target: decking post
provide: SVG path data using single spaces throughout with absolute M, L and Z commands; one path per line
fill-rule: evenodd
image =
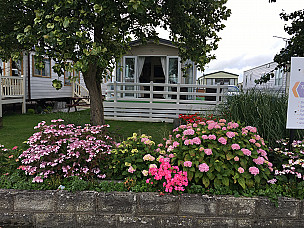
M 150 90 L 150 103 L 153 103 L 153 81 L 150 81 L 150 88 L 149 86 Z
M 23 97 L 22 108 L 22 112 L 23 114 L 26 113 L 26 100 L 25 95 L 26 97 L 25 92 L 25 79 L 23 75 L 22 78 L 22 89 Z
M 151 105 L 153 102 L 153 81 L 150 81 L 150 87 L 149 85 L 150 91 L 150 97 L 149 100 L 151 101 L 149 101 Z M 149 111 L 149 119 L 152 119 L 153 117 L 153 110 L 150 106 Z
M 220 90 L 220 85 L 218 82 L 217 86 L 217 90 L 215 91 L 217 91 L 216 98 L 216 106 L 217 106 L 219 105 L 220 101 L 220 93 L 221 95 Z M 217 108 L 219 107 L 217 107 L 215 107 Z
M 117 100 L 117 83 L 118 82 L 114 81 L 114 101 L 116 104 Z
M 176 104 L 179 104 L 180 102 L 180 83 L 177 83 L 177 91 Z
M 117 81 L 114 81 L 114 108 L 113 106 L 114 112 L 114 117 L 117 117 L 117 110 L 116 112 L 117 108 L 115 104 L 117 103 Z

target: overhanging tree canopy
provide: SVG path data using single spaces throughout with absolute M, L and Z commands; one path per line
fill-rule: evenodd
M 64 70 L 78 70 L 82 72 L 86 86 L 89 90 L 91 102 L 91 123 L 95 125 L 104 123 L 102 97 L 100 85 L 101 79 L 105 76 L 107 71 L 112 69 L 115 63 L 129 48 L 131 38 L 141 39 L 143 43 L 152 39 L 157 40 L 156 26 L 160 26 L 170 31 L 170 39 L 177 45 L 182 60 L 191 59 L 201 69 L 214 58 L 211 52 L 217 48 L 217 43 L 220 39 L 217 34 L 225 26 L 221 23 L 230 16 L 230 10 L 225 7 L 226 0 L 22 0 L 8 0 L 1 3 L 0 15 L 5 15 L 7 9 L 13 6 L 14 17 L 0 17 L 0 56 L 5 59 L 22 51 L 35 51 L 37 58 L 41 59 L 46 55 L 55 60 L 54 71 L 62 76 Z M 68 60 L 74 64 L 66 64 Z M 3 27 L 1 25 L 8 25 Z

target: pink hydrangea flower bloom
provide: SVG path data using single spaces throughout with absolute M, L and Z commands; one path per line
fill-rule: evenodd
M 193 143 L 197 145 L 200 145 L 201 143 L 201 141 L 199 137 L 195 137 L 193 140 Z
M 255 175 L 259 174 L 259 169 L 256 167 L 250 167 L 249 170 L 250 173 L 255 176 Z
M 172 154 L 169 154 L 169 158 L 171 158 L 175 157 L 174 154 L 170 153 Z
M 205 154 L 207 155 L 211 155 L 212 153 L 212 149 L 204 149 Z
M 224 119 L 220 119 L 219 122 L 222 123 L 226 123 L 226 120 Z
M 261 147 L 261 144 L 260 143 L 256 143 L 254 144 L 258 147 Z
M 277 182 L 277 179 L 273 178 L 275 179 L 268 180 L 267 183 L 274 184 Z
M 208 139 L 212 140 L 216 140 L 216 136 L 214 135 L 210 135 L 209 134 Z
M 239 144 L 232 144 L 231 147 L 233 150 L 239 150 L 240 148 Z
M 131 165 L 128 170 L 129 173 L 134 173 L 136 171 Z
M 223 137 L 220 137 L 218 140 L 221 144 L 226 145 L 227 144 L 227 140 Z
M 199 168 L 200 172 L 208 172 L 209 170 L 209 166 L 205 163 L 203 163 L 199 165 Z
M 265 159 L 263 157 L 259 157 L 255 159 L 253 159 L 253 163 L 254 162 L 258 165 L 262 165 L 264 163 Z
M 183 135 L 194 135 L 195 133 L 195 131 L 191 128 L 186 130 L 183 132 Z
M 235 158 L 234 156 L 234 161 L 239 161 L 239 157 L 237 155 Z
M 179 134 L 177 134 L 176 137 L 177 138 L 181 137 L 181 135 Z
M 250 139 L 249 142 L 251 143 L 255 143 L 257 141 L 254 139 Z
M 223 132 L 224 131 L 228 129 L 225 127 L 222 128 Z
M 184 167 L 191 167 L 192 166 L 192 162 L 190 161 L 185 161 L 184 163 Z
M 258 149 L 258 151 L 257 152 L 261 154 L 263 156 L 267 156 L 267 152 L 266 151 L 262 149 Z
M 239 173 L 244 173 L 244 169 L 241 167 L 239 167 L 238 170 Z
M 240 150 L 242 151 L 244 155 L 251 156 L 251 151 L 247 149 L 243 148 Z
M 201 135 L 202 139 L 206 140 L 207 138 L 208 140 L 208 136 L 206 135 L 202 135 L 202 137 Z
M 17 146 L 15 146 L 11 149 L 14 150 L 15 150 L 19 147 Z
M 235 133 L 234 132 L 230 132 L 230 131 L 226 133 L 226 135 L 228 138 L 232 138 L 235 137 Z

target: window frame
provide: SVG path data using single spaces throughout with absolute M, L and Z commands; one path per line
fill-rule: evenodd
M 66 73 L 72 73 L 72 72 L 64 70 L 64 86 L 68 86 L 72 86 L 73 83 L 72 83 L 71 79 L 68 79 L 68 77 L 66 77 Z M 80 83 L 80 71 L 78 71 L 78 83 Z M 72 84 L 68 85 L 70 84 L 66 84 L 66 79 L 69 80 L 70 80 L 70 83 Z M 73 70 L 73 76 L 72 76 L 74 79 L 75 75 L 75 70 Z
M 6 62 L 2 61 L 3 66 L 2 64 L 1 68 L 2 66 L 2 76 L 13 76 L 12 73 L 12 64 L 13 62 L 11 58 L 9 61 L 10 62 Z M 19 60 L 21 61 L 21 73 L 20 78 L 22 75 L 23 77 L 23 60 Z M 5 68 L 6 70 L 8 63 L 9 65 L 9 75 L 6 75 L 6 71 Z M 19 76 L 20 75 L 16 76 L 14 77 L 19 77 Z
M 51 69 L 51 59 L 47 57 L 44 57 L 44 61 L 45 59 L 49 60 L 49 69 L 50 75 L 48 76 L 46 76 L 42 75 L 42 70 L 43 69 L 37 69 L 35 66 L 35 56 L 32 56 L 32 67 L 33 77 L 47 78 L 51 78 L 51 74 L 52 74 Z M 40 75 L 39 75 L 35 73 L 35 70 L 39 70 L 41 73 Z M 44 68 L 46 68 L 45 65 L 45 61 L 44 64 Z

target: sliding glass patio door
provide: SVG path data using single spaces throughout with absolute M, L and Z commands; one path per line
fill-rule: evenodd
M 137 74 L 137 57 L 135 56 L 125 56 L 123 59 L 123 67 L 124 65 L 123 72 L 123 82 L 137 83 L 138 79 Z M 125 85 L 123 88 L 124 91 L 131 90 L 137 90 L 137 86 L 129 85 Z M 125 92 L 124 97 L 137 97 L 137 94 L 135 93 L 126 93 Z
M 169 84 L 174 84 L 181 83 L 181 67 L 180 58 L 177 56 L 168 56 L 167 59 L 167 66 L 166 79 L 166 83 Z M 169 87 L 168 86 L 167 91 L 172 92 L 172 91 L 175 92 L 177 91 L 176 87 Z M 176 99 L 176 95 L 168 94 L 170 95 L 166 96 L 167 98 Z

